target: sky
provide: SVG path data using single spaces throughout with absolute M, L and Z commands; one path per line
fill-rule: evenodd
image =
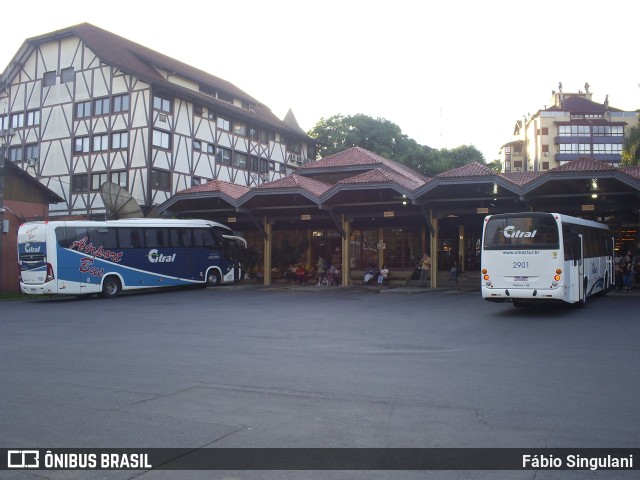
M 408 0 L 381 1 L 377 0 L 275 0 L 211 1 L 183 0 L 171 4 L 141 0 L 112 0 L 106 3 L 69 0 L 48 1 L 36 0 L 5 9 L 0 48 L 0 70 L 4 70 L 25 39 L 86 22 L 122 36 L 230 82 L 270 108 L 281 120 L 290 108 L 305 131 L 312 129 L 323 117 L 362 114 L 395 122 L 408 137 L 436 149 L 472 145 L 482 152 L 487 163 L 498 158 L 499 147 L 512 140 L 515 122 L 550 105 L 551 93 L 562 82 L 564 93 L 577 92 L 588 82 L 595 102 L 603 103 L 608 94 L 610 106 L 626 110 L 640 109 L 640 64 L 636 54 L 640 40 L 637 30 L 640 1 L 603 2 L 599 0 L 540 0 L 533 2 L 457 0 L 443 2 Z

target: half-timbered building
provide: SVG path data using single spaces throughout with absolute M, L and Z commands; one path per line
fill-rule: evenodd
M 65 200 L 51 208 L 51 215 L 64 214 L 104 215 L 105 209 L 99 187 L 108 180 L 127 188 L 145 212 L 164 202 L 176 192 L 215 179 L 245 186 L 254 186 L 283 177 L 299 166 L 315 159 L 315 145 L 297 123 L 291 110 L 282 121 L 266 106 L 231 83 L 92 25 L 85 23 L 26 40 L 0 77 L 0 129 L 11 142 L 7 146 L 7 157 Z

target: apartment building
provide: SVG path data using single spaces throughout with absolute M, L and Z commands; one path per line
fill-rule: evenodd
M 594 101 L 588 83 L 576 93 L 564 93 L 560 83 L 557 91 L 553 90 L 550 104 L 532 115 L 526 114 L 522 120 L 516 121 L 513 134 L 515 139 L 503 145 L 500 151 L 500 158 L 504 172 L 545 171 L 581 158 L 590 158 L 606 162 L 613 166 L 619 166 L 625 136 L 631 127 L 638 124 L 638 114 L 634 111 L 624 111 L 610 106 L 607 94 L 602 104 Z
M 145 212 L 164 202 L 175 192 L 216 179 L 250 187 L 283 177 L 299 166 L 316 159 L 315 143 L 299 126 L 291 110 L 282 121 L 266 106 L 231 83 L 92 25 L 84 23 L 26 40 L 0 77 L 0 129 L 8 158 L 62 198 L 64 202 L 51 207 L 51 215 L 105 215 L 105 206 L 100 195 L 100 186 L 108 180 L 127 189 Z

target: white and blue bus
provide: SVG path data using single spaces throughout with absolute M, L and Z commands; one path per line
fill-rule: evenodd
M 205 220 L 142 219 L 107 221 L 57 221 L 29 222 L 20 226 L 18 233 L 18 256 L 21 274 L 20 283 L 22 292 L 28 294 L 59 294 L 78 295 L 101 294 L 105 297 L 114 297 L 124 290 L 203 284 L 212 285 L 234 282 L 242 278 L 240 258 L 247 243 L 241 237 L 235 236 L 232 230 L 222 224 Z
M 561 214 L 549 213 L 525 212 L 489 215 L 484 219 L 481 259 L 481 287 L 483 299 L 494 302 L 511 302 L 516 306 L 533 303 L 556 301 L 584 306 L 588 297 L 598 293 L 605 294 L 615 284 L 614 241 L 607 225 Z

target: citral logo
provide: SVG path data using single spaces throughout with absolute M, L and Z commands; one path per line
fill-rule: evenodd
M 533 232 L 524 232 L 520 230 L 516 230 L 516 227 L 512 226 L 508 226 L 504 229 L 503 233 L 506 238 L 532 238 L 536 236 L 538 230 L 534 230 Z
M 148 260 L 152 263 L 169 263 L 175 261 L 176 254 L 170 255 L 166 255 L 162 254 L 156 249 L 151 249 L 148 254 Z
M 40 253 L 41 249 L 41 246 L 36 246 L 38 247 L 33 246 L 29 243 L 25 243 L 24 249 L 25 251 L 25 253 Z

